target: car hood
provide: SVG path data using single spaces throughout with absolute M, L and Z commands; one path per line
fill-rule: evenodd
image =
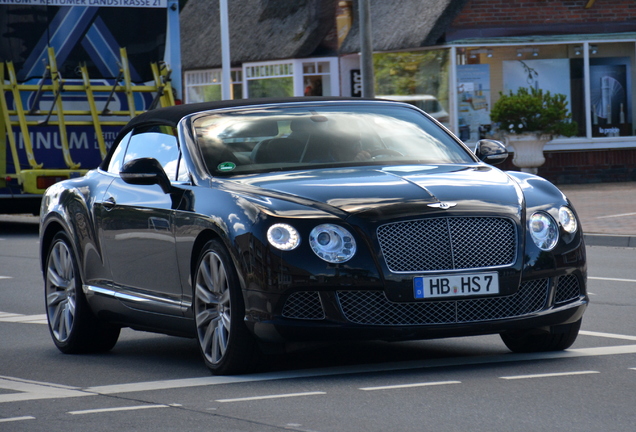
M 273 173 L 237 180 L 257 193 L 326 210 L 325 204 L 336 213 L 373 219 L 382 219 L 394 217 L 406 217 L 434 212 L 458 214 L 472 212 L 506 214 L 518 216 L 523 205 L 523 195 L 517 183 L 503 172 L 490 166 L 473 164 L 469 165 L 448 165 L 432 166 L 428 165 L 371 167 L 353 167 L 279 173 Z

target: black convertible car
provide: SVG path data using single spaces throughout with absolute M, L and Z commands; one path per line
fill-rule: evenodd
M 122 327 L 197 338 L 206 365 L 217 375 L 249 371 L 261 346 L 288 342 L 353 339 L 408 340 L 498 333 L 513 352 L 564 350 L 575 341 L 587 303 L 585 249 L 580 224 L 570 202 L 555 186 L 540 177 L 518 172 L 502 172 L 491 165 L 506 159 L 506 148 L 497 141 L 481 140 L 472 151 L 446 129 L 418 108 L 399 102 L 336 98 L 298 98 L 279 100 L 251 100 L 184 105 L 150 111 L 133 119 L 122 131 L 101 166 L 85 176 L 52 185 L 42 199 L 40 235 L 48 321 L 54 343 L 64 353 L 107 351 L 115 345 Z

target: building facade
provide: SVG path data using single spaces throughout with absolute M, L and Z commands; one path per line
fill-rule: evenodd
M 438 112 L 438 118 L 469 145 L 484 137 L 504 137 L 490 119 L 490 109 L 501 94 L 526 86 L 565 95 L 578 129 L 575 136 L 554 138 L 545 148 L 546 162 L 538 174 L 559 183 L 636 180 L 636 108 L 632 102 L 636 93 L 636 1 L 627 0 L 403 0 L 397 3 L 370 0 L 376 95 L 384 97 L 399 96 L 428 101 L 425 110 Z M 242 29 L 231 33 L 233 76 L 234 98 L 243 97 L 326 95 L 360 96 L 360 40 L 358 30 L 356 1 L 310 0 L 300 2 L 237 0 L 229 8 L 255 13 L 230 16 L 230 27 Z M 207 42 L 211 55 L 201 58 L 202 43 L 193 51 L 187 36 L 182 38 L 185 102 L 220 99 L 220 54 L 213 35 Z M 188 8 L 194 7 L 201 16 L 203 4 L 208 10 L 207 24 L 214 22 L 211 2 L 190 0 L 182 13 L 182 29 L 187 26 Z M 197 58 L 189 66 L 186 58 Z

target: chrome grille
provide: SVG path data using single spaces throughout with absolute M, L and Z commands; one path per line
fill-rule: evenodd
M 414 272 L 484 268 L 511 265 L 515 262 L 517 246 L 515 223 L 508 218 L 482 217 L 449 217 L 424 219 L 393 223 L 380 226 L 377 231 L 382 253 L 389 269 L 393 272 Z
M 559 278 L 556 290 L 555 297 L 555 304 L 559 304 L 567 302 L 578 298 L 581 294 L 580 289 L 579 282 L 576 276 L 572 275 L 568 275 Z
M 548 290 L 548 279 L 541 279 L 523 283 L 514 295 L 471 299 L 399 303 L 388 301 L 383 291 L 337 291 L 338 298 L 343 314 L 348 321 L 358 324 L 371 325 L 410 325 L 447 324 L 494 320 L 521 316 L 540 311 L 546 306 Z
M 282 313 L 283 317 L 296 319 L 321 320 L 325 318 L 325 316 L 319 293 L 314 291 L 300 291 L 291 294 L 286 301 Z

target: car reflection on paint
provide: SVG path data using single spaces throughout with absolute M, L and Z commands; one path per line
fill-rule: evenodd
M 298 341 L 360 340 L 407 340 L 498 333 L 513 352 L 564 350 L 575 341 L 588 300 L 586 289 L 586 259 L 582 233 L 573 206 L 557 188 L 540 177 L 518 172 L 503 172 L 492 166 L 508 157 L 503 144 L 482 139 L 472 151 L 418 108 L 400 102 L 336 98 L 272 99 L 183 105 L 151 111 L 134 118 L 122 131 L 101 166 L 81 178 L 60 182 L 48 189 L 42 200 L 40 236 L 48 322 L 54 344 L 64 353 L 109 351 L 116 343 L 122 327 L 196 338 L 207 367 L 217 375 L 252 371 L 262 347 Z

